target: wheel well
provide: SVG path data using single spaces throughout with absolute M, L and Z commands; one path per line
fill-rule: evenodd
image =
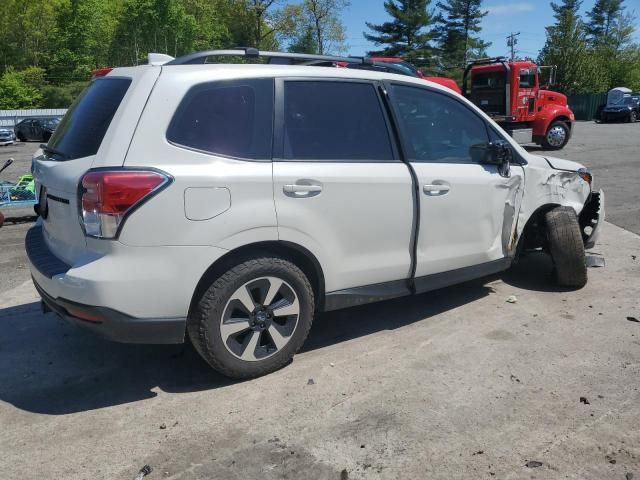
M 572 126 L 572 122 L 571 122 L 570 118 L 567 117 L 563 115 L 558 117 L 557 117 L 550 123 L 552 123 L 559 120 L 564 122 L 571 131 Z
M 281 241 L 266 241 L 243 246 L 228 252 L 211 265 L 202 276 L 194 292 L 190 305 L 189 314 L 191 313 L 198 300 L 215 279 L 237 264 L 258 256 L 276 256 L 290 261 L 302 270 L 309 280 L 313 289 L 316 302 L 316 309 L 321 310 L 324 303 L 324 275 L 320 264 L 314 255 L 307 249 L 294 243 Z
M 545 228 L 544 216 L 551 210 L 560 205 L 556 204 L 545 204 L 537 209 L 528 219 L 518 243 L 517 254 L 520 255 L 526 251 L 545 247 Z

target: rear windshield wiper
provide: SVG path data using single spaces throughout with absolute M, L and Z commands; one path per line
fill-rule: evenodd
M 65 153 L 48 146 L 48 145 L 44 144 L 40 144 L 40 148 L 46 153 L 52 154 L 60 157 L 64 160 L 69 158 L 69 156 Z

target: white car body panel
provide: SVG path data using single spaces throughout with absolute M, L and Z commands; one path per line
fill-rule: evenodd
M 511 237 L 523 195 L 524 176 L 522 167 L 514 165 L 508 178 L 502 177 L 495 166 L 474 164 L 434 163 L 412 163 L 419 180 L 421 205 L 420 212 L 420 229 L 418 240 L 416 277 L 420 277 L 489 262 L 509 256 Z M 425 190 L 424 185 L 445 185 L 451 190 L 431 194 Z
M 413 201 L 411 189 L 411 177 L 406 165 L 400 162 L 380 163 L 287 162 L 274 162 L 274 190 L 280 239 L 301 245 L 315 255 L 323 267 L 327 292 L 360 286 L 407 278 L 409 274 L 411 261 L 410 252 Z M 322 185 L 322 190 L 318 195 L 298 198 L 286 195 L 283 190 L 285 185 L 305 183 Z

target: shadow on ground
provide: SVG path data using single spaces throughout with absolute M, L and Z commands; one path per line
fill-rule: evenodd
M 198 356 L 190 345 L 167 346 L 129 345 L 113 343 L 68 324 L 52 314 L 42 315 L 38 302 L 0 310 L 0 387 L 0 400 L 26 411 L 54 415 L 73 413 L 144 400 L 156 396 L 158 390 L 174 393 L 193 392 L 227 387 L 235 382 L 217 374 Z M 486 283 L 500 277 L 491 277 L 424 294 L 323 314 L 315 322 L 304 348 L 307 352 L 381 331 L 399 328 L 440 314 L 489 295 L 494 290 Z M 518 287 L 546 291 L 551 280 L 549 264 L 543 255 L 528 259 L 504 275 L 504 281 Z

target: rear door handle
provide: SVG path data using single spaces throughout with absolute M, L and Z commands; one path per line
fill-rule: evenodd
M 313 185 L 291 184 L 287 184 L 283 186 L 283 191 L 287 196 L 296 197 L 308 197 L 318 195 L 322 190 L 322 185 Z
M 423 186 L 423 192 L 427 195 L 433 195 L 431 196 L 439 195 L 443 195 L 449 192 L 451 188 L 449 185 L 443 184 L 427 184 Z

